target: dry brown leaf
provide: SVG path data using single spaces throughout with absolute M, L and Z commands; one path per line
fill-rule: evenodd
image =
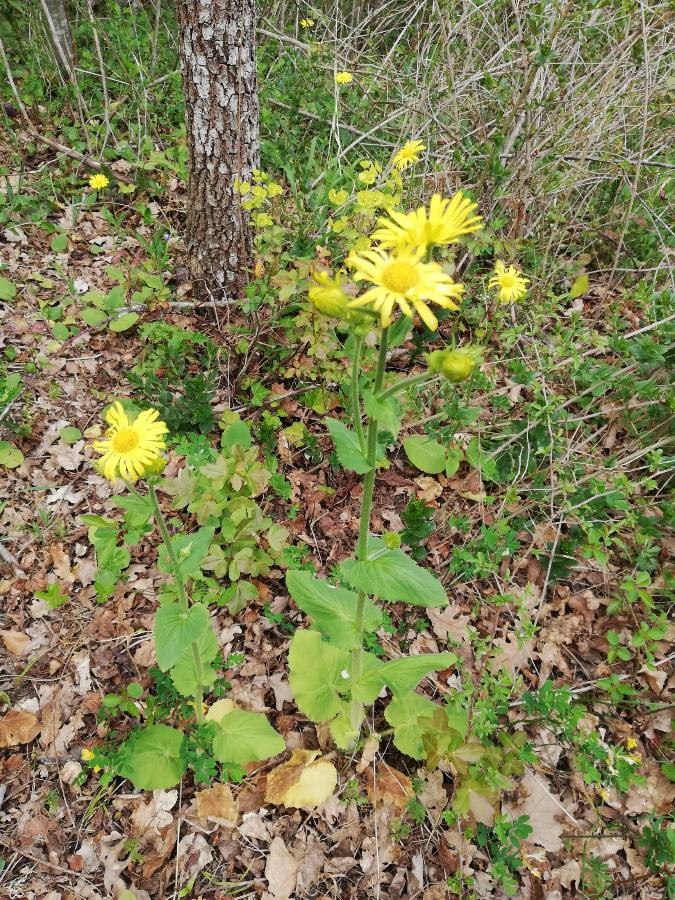
M 565 809 L 558 796 L 551 791 L 542 776 L 526 771 L 518 790 L 520 796 L 525 795 L 523 799 L 508 803 L 503 803 L 503 809 L 514 817 L 528 814 L 533 830 L 527 841 L 545 848 L 548 852 L 557 852 L 563 848 L 562 836 L 563 831 L 569 831 L 576 823 L 574 819 Z
M 270 894 L 277 900 L 288 900 L 293 894 L 296 887 L 299 865 L 294 856 L 290 853 L 281 837 L 277 836 L 271 842 L 265 869 L 265 876 L 267 880 Z
M 376 757 L 379 746 L 380 738 L 378 734 L 374 733 L 368 737 L 365 743 L 360 760 L 356 766 L 356 772 L 360 775 L 369 767 Z
M 9 630 L 1 630 L 0 635 L 6 648 L 10 654 L 20 656 L 26 655 L 30 651 L 31 639 L 26 633 Z
M 0 748 L 7 748 L 31 742 L 40 732 L 41 728 L 38 718 L 34 713 L 24 710 L 13 709 L 0 718 Z
M 662 773 L 659 765 L 651 760 L 647 760 L 642 767 L 639 773 L 646 778 L 646 784 L 636 784 L 631 787 L 625 800 L 625 810 L 627 815 L 632 816 L 650 812 L 663 815 L 672 810 L 672 805 L 675 798 L 675 785 Z
M 425 611 L 431 623 L 434 634 L 441 640 L 447 640 L 449 636 L 453 640 L 460 641 L 464 641 L 468 640 L 467 626 L 470 620 L 470 616 L 466 615 L 460 615 L 460 607 L 456 604 L 452 604 L 444 609 L 437 609 L 431 608 Z
M 334 792 L 337 782 L 337 771 L 332 763 L 319 757 L 319 751 L 295 749 L 290 760 L 276 767 L 268 774 L 265 798 L 265 802 L 279 804 L 294 808 L 313 809 L 330 798 Z
M 176 804 L 178 797 L 177 790 L 166 791 L 157 789 L 146 803 L 141 802 L 134 811 L 131 817 L 134 836 L 144 836 L 149 832 L 157 832 L 173 822 L 173 816 L 170 811 Z
M 417 498 L 426 502 L 432 502 L 443 494 L 443 487 L 438 480 L 429 476 L 421 476 L 415 479 L 415 482 L 418 487 L 416 494 Z
M 219 825 L 236 825 L 238 818 L 238 806 L 233 796 L 229 785 L 218 782 L 208 789 L 196 792 L 198 817 L 213 821 Z
M 501 670 L 509 671 L 511 675 L 514 675 L 522 669 L 529 660 L 533 652 L 535 644 L 535 640 L 531 639 L 521 644 L 514 634 L 508 636 L 507 640 L 501 638 L 494 641 L 494 645 L 502 648 L 500 652 L 496 653 L 491 662 L 492 671 Z
M 380 761 L 377 766 L 374 774 L 370 768 L 366 773 L 366 784 L 369 800 L 374 807 L 383 804 L 389 804 L 402 811 L 414 796 L 414 792 L 411 779 L 404 773 Z

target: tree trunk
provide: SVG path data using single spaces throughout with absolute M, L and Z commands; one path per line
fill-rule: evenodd
M 203 296 L 224 298 L 240 295 L 246 282 L 251 256 L 251 236 L 247 212 L 242 209 L 240 197 L 234 189 L 235 179 L 248 180 L 259 163 L 259 132 L 255 50 L 256 0 L 177 0 L 180 30 L 180 51 L 188 142 L 187 245 L 190 270 L 197 292 Z
M 47 29 L 54 57 L 57 65 L 64 75 L 71 75 L 73 64 L 73 52 L 72 37 L 66 7 L 65 0 L 41 0 L 42 7 L 46 22 Z

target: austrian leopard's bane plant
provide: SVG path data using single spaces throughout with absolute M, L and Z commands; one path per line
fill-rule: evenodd
M 326 419 L 340 465 L 363 476 L 363 492 L 357 552 L 339 566 L 339 586 L 304 571 L 287 572 L 287 587 L 298 607 L 312 619 L 312 629 L 297 629 L 290 644 L 290 684 L 300 710 L 317 723 L 328 723 L 335 743 L 343 749 L 354 745 L 360 734 L 366 708 L 387 688 L 393 696 L 385 715 L 393 730 L 395 746 L 418 759 L 426 758 L 427 732 L 453 732 L 446 743 L 454 748 L 453 738 L 465 739 L 450 707 L 441 707 L 415 693 L 418 683 L 429 673 L 451 667 L 457 659 L 454 653 L 420 655 L 385 662 L 363 647 L 384 621 L 383 611 L 371 598 L 386 602 L 404 602 L 423 607 L 440 607 L 449 601 L 439 579 L 404 553 L 390 537 L 369 534 L 376 471 L 385 457 L 385 440 L 395 440 L 401 428 L 403 411 L 399 396 L 411 387 L 420 387 L 442 376 L 453 384 L 468 377 L 480 360 L 480 351 L 469 348 L 436 352 L 426 372 L 387 384 L 387 348 L 406 336 L 416 312 L 431 331 L 439 326 L 429 303 L 452 311 L 464 291 L 433 258 L 434 246 L 450 243 L 480 227 L 475 204 L 459 194 L 450 201 L 434 196 L 430 209 L 409 214 L 391 213 L 371 237 L 381 245 L 361 252 L 351 251 L 346 260 L 356 282 L 367 282 L 367 290 L 352 299 L 342 288 L 340 277 L 318 276 L 309 299 L 324 315 L 339 316 L 350 335 L 346 346 L 351 356 L 351 428 L 337 418 Z M 377 368 L 370 378 L 362 376 L 362 354 L 366 332 L 375 329 L 380 339 Z M 423 729 L 417 719 L 428 719 L 431 725 Z M 360 320 L 348 319 L 358 309 Z M 396 309 L 404 315 L 394 323 Z
M 127 526 L 137 528 L 137 540 L 150 532 L 154 521 L 162 538 L 157 567 L 167 576 L 154 622 L 153 631 L 158 669 L 169 676 L 176 698 L 185 698 L 189 707 L 180 717 L 188 722 L 185 732 L 147 715 L 153 704 L 145 703 L 147 724 L 135 729 L 111 757 L 116 773 L 131 780 L 136 787 L 146 789 L 166 789 L 178 783 L 190 765 L 199 781 L 215 776 L 215 759 L 228 772 L 249 762 L 278 754 L 285 749 L 285 743 L 263 715 L 238 709 L 232 701 L 217 701 L 205 716 L 204 693 L 215 686 L 223 662 L 207 606 L 196 598 L 193 589 L 203 578 L 201 568 L 210 550 L 216 529 L 210 522 L 191 533 L 171 534 L 158 500 L 157 483 L 165 463 L 163 457 L 168 429 L 155 409 L 143 410 L 133 419 L 118 400 L 106 411 L 105 418 L 109 427 L 104 439 L 93 443 L 93 449 L 103 455 L 96 466 L 108 480 L 122 479 L 131 493 L 115 498 L 117 506 L 126 510 Z M 116 547 L 117 531 L 100 517 L 89 517 L 89 524 L 99 542 L 97 549 L 101 563 L 102 532 L 108 530 L 106 550 L 112 557 L 121 550 Z M 115 567 L 109 564 L 106 588 L 112 592 L 115 586 Z M 228 475 L 239 484 L 242 471 L 235 460 Z M 256 479 L 249 467 L 249 489 L 255 492 Z M 229 449 L 236 456 L 246 453 L 237 443 Z M 143 481 L 148 491 L 143 493 L 134 486 L 137 481 Z M 221 464 L 220 476 L 228 477 Z

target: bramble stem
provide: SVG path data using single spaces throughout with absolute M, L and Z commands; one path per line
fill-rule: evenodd
M 179 604 L 184 615 L 189 613 L 190 606 L 184 581 L 179 567 L 179 563 L 171 543 L 171 539 L 165 519 L 159 503 L 155 487 L 152 483 L 148 483 L 148 491 L 153 505 L 155 516 L 164 545 L 172 567 L 178 594 Z M 202 675 L 202 662 L 198 644 L 194 640 L 191 645 L 195 672 L 196 687 L 195 706 L 196 721 L 200 724 L 204 722 Z
M 378 425 L 376 420 L 371 417 L 368 422 L 366 445 L 366 458 L 370 468 L 364 477 L 358 541 L 356 557 L 361 562 L 367 559 L 367 546 L 375 480 L 375 468 L 377 447 Z M 366 593 L 361 591 L 358 595 L 355 623 L 359 637 L 358 646 L 351 651 L 351 670 L 352 685 L 360 681 L 363 669 L 363 642 Z M 377 395 L 382 386 L 386 365 L 389 331 L 384 327 L 381 337 L 378 360 L 373 389 L 373 393 Z M 350 716 L 353 730 L 359 733 L 363 718 L 363 704 L 354 697 L 351 702 Z

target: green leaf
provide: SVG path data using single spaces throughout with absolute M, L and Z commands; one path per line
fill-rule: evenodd
M 364 474 L 370 471 L 372 467 L 368 463 L 362 451 L 356 434 L 345 427 L 343 423 L 336 419 L 328 418 L 325 421 L 331 436 L 334 442 L 338 459 L 342 466 L 359 474 Z
M 6 441 L 0 441 L 0 465 L 11 469 L 16 468 L 24 462 L 24 454 L 14 445 Z
M 443 446 L 423 435 L 413 435 L 403 441 L 404 449 L 409 461 L 419 470 L 428 474 L 438 474 L 444 471 L 446 464 L 446 451 Z
M 171 678 L 177 691 L 184 696 L 195 697 L 198 684 L 199 682 L 203 688 L 212 686 L 218 674 L 211 663 L 220 651 L 214 630 L 210 627 L 200 634 L 196 641 L 200 663 L 201 677 L 198 682 L 193 649 L 192 645 L 184 646 L 182 655 L 174 667 L 170 671 Z
M 460 449 L 449 447 L 446 452 L 447 453 L 445 467 L 445 473 L 446 477 L 450 478 L 458 471 L 460 463 L 463 459 L 463 453 Z
M 363 561 L 349 559 L 342 563 L 340 567 L 343 579 L 355 590 L 368 592 L 388 601 L 404 601 L 418 606 L 431 607 L 445 606 L 448 602 L 445 590 L 441 584 L 431 572 L 421 567 L 402 551 L 397 549 L 388 549 L 381 539 L 371 536 L 368 541 L 368 559 Z
M 267 759 L 283 752 L 286 748 L 284 739 L 270 724 L 265 715 L 241 710 L 233 710 L 217 722 L 218 730 L 212 742 L 213 754 L 218 761 L 244 765 L 249 762 Z
M 193 605 L 187 613 L 183 612 L 178 603 L 166 603 L 158 608 L 155 618 L 153 630 L 155 642 L 157 663 L 161 671 L 165 672 L 177 663 L 180 658 L 185 654 L 185 649 L 191 646 L 192 642 L 201 637 L 202 633 L 211 628 L 208 609 L 201 604 Z
M 70 336 L 70 331 L 67 325 L 63 323 L 57 322 L 52 324 L 52 332 L 55 339 L 60 342 L 66 341 Z
M 241 580 L 227 588 L 222 594 L 218 601 L 220 605 L 226 605 L 230 615 L 235 616 L 251 602 L 257 599 L 259 595 L 255 585 L 250 582 L 245 580 Z
M 425 676 L 434 671 L 441 671 L 454 665 L 457 661 L 456 654 L 447 652 L 442 653 L 417 655 L 386 662 L 378 673 L 378 677 L 382 677 L 386 685 L 396 694 L 406 693 L 413 690 Z
M 237 421 L 229 425 L 223 432 L 221 439 L 221 447 L 226 451 L 230 451 L 233 446 L 237 444 L 245 450 L 249 449 L 252 445 L 252 439 L 250 430 L 247 424 L 242 421 Z
M 291 641 L 289 654 L 290 686 L 300 710 L 314 722 L 319 723 L 329 720 L 339 713 L 342 707 L 341 693 L 348 692 L 350 685 L 348 670 L 350 659 L 349 653 L 322 640 L 319 632 L 298 628 Z
M 317 578 L 309 572 L 293 570 L 286 573 L 286 582 L 290 595 L 301 610 L 311 617 L 317 628 L 337 646 L 348 650 L 360 646 L 361 638 L 356 622 L 358 595 L 354 592 L 333 586 L 326 581 Z M 375 632 L 382 622 L 382 612 L 367 598 L 364 613 L 364 627 L 366 632 Z
M 147 790 L 168 789 L 179 783 L 186 770 L 186 765 L 181 754 L 181 749 L 184 735 L 181 731 L 163 724 L 154 724 L 134 731 L 118 750 L 120 761 L 118 765 L 118 773 L 128 779 L 138 788 Z
M 109 326 L 109 330 L 116 333 L 122 332 L 127 330 L 134 326 L 138 321 L 140 317 L 137 313 L 131 312 L 122 315 L 112 321 Z
M 180 534 L 171 538 L 171 543 L 174 553 L 177 558 L 180 571 L 183 576 L 189 578 L 194 578 L 200 575 L 200 564 L 206 555 L 216 529 L 212 526 L 200 528 L 200 529 L 190 534 Z M 165 547 L 161 545 L 159 552 L 158 563 L 161 570 L 171 574 L 174 569 Z
M 94 306 L 90 306 L 83 309 L 80 313 L 80 317 L 85 324 L 89 326 L 95 326 L 106 320 L 108 316 L 103 310 L 99 309 Z
M 394 729 L 394 745 L 402 752 L 418 760 L 424 759 L 426 755 L 423 742 L 423 732 L 418 723 L 418 718 L 426 716 L 432 717 L 437 708 L 430 700 L 414 693 L 396 695 L 385 709 L 385 717 L 387 721 Z
M 66 251 L 69 243 L 67 234 L 62 232 L 54 235 L 52 238 L 50 245 L 52 250 L 58 253 Z
M 402 314 L 389 328 L 388 345 L 390 349 L 397 347 L 404 342 L 413 325 L 412 319 Z
M 14 284 L 3 276 L 0 276 L 0 301 L 4 301 L 7 302 L 12 300 L 16 294 L 16 288 Z
M 573 300 L 584 295 L 584 294 L 588 293 L 589 287 L 589 278 L 587 274 L 582 274 L 576 278 L 571 287 L 568 298 Z
M 370 391 L 366 389 L 363 393 L 365 411 L 370 417 L 378 421 L 382 428 L 388 431 L 395 436 L 399 433 L 401 425 L 400 406 L 395 399 L 389 398 L 383 401 L 379 399 Z
M 69 445 L 73 445 L 82 439 L 82 432 L 77 427 L 71 426 L 66 426 L 59 431 L 59 438 Z
M 498 471 L 495 460 L 481 449 L 478 438 L 474 438 L 466 448 L 465 452 L 466 460 L 469 464 L 479 469 L 484 477 L 495 482 L 499 478 Z

